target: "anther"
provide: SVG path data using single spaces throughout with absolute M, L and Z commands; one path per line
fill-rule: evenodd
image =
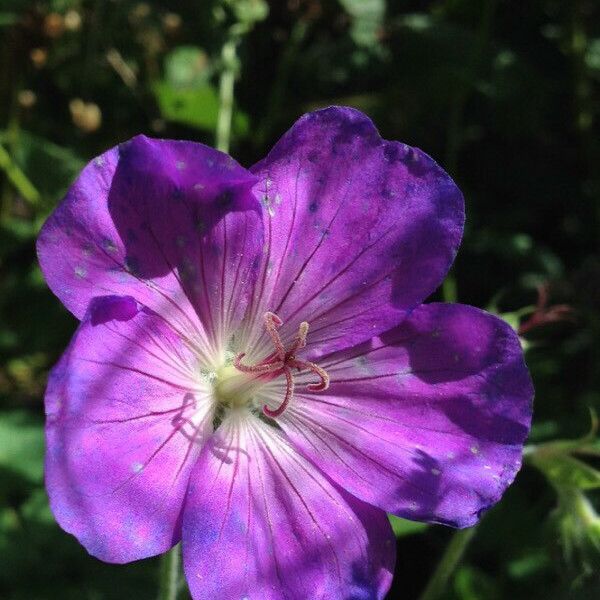
M 276 350 L 276 354 L 280 360 L 284 361 L 286 352 L 279 334 L 277 330 L 282 324 L 281 319 L 273 313 L 267 312 L 264 316 L 266 330 L 269 334 L 272 340 Z
M 308 371 L 316 374 L 319 378 L 320 382 L 307 384 L 307 389 L 314 392 L 324 391 L 329 387 L 330 379 L 328 373 L 322 368 L 310 361 L 304 361 L 296 359 L 295 354 L 298 350 L 306 346 L 309 324 L 305 322 L 300 323 L 298 331 L 290 347 L 286 350 L 278 330 L 283 324 L 282 320 L 275 314 L 270 311 L 264 314 L 265 328 L 273 343 L 275 352 L 260 363 L 255 365 L 245 365 L 242 361 L 246 353 L 237 354 L 233 362 L 234 367 L 242 372 L 254 375 L 259 378 L 264 377 L 272 378 L 283 374 L 286 379 L 286 393 L 280 406 L 275 409 L 270 409 L 267 405 L 263 406 L 264 414 L 272 418 L 278 417 L 285 411 L 293 396 L 294 384 L 291 368 L 296 368 L 299 372 Z

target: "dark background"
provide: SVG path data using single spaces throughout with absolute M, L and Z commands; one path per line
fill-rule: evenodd
M 535 419 L 529 444 L 552 448 L 552 439 L 582 437 L 590 427 L 589 407 L 600 406 L 600 147 L 599 137 L 600 9 L 593 0 L 457 0 L 431 2 L 378 0 L 294 0 L 266 3 L 261 0 L 141 2 L 126 0 L 0 0 L 0 598 L 11 600 L 155 598 L 159 561 L 149 560 L 126 566 L 106 565 L 92 558 L 53 522 L 43 488 L 43 393 L 47 373 L 67 343 L 77 323 L 45 287 L 35 256 L 34 243 L 39 228 L 84 163 L 105 149 L 140 132 L 159 137 L 192 139 L 213 145 L 219 102 L 220 51 L 232 23 L 246 20 L 250 30 L 241 40 L 231 154 L 247 167 L 259 159 L 300 114 L 330 104 L 348 104 L 369 113 L 385 138 L 401 140 L 429 152 L 456 179 L 467 200 L 467 228 L 455 267 L 439 296 L 500 312 L 522 333 L 536 389 Z M 443 597 L 466 600 L 584 598 L 600 597 L 600 519 L 597 515 L 600 447 L 589 438 L 550 461 L 530 459 L 500 504 L 484 518 Z M 391 598 L 417 598 L 452 535 L 451 529 L 397 523 L 398 561 Z M 535 305 L 542 288 L 547 292 L 532 321 L 524 307 Z

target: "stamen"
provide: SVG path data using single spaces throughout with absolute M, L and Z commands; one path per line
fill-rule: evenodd
M 288 356 L 293 356 L 297 350 L 305 347 L 309 326 L 308 322 L 302 322 L 299 327 L 299 329 L 292 346 L 287 353 Z
M 251 366 L 247 365 L 244 365 L 241 361 L 245 354 L 246 353 L 241 353 L 234 358 L 233 363 L 234 367 L 240 371 L 246 373 L 253 373 L 260 374 L 265 373 L 274 372 L 282 368 L 282 363 L 279 361 L 272 363 L 265 363 Z
M 321 382 L 308 384 L 307 388 L 312 391 L 323 391 L 328 389 L 330 381 L 329 375 L 325 370 L 314 363 L 307 361 L 301 361 L 294 359 L 291 365 L 301 370 L 309 370 L 318 375 Z
M 295 353 L 306 346 L 309 324 L 305 322 L 300 323 L 298 331 L 290 347 L 286 350 L 278 330 L 284 322 L 273 312 L 268 312 L 264 314 L 265 327 L 275 347 L 275 352 L 259 364 L 255 365 L 246 365 L 241 362 L 246 353 L 241 353 L 236 356 L 233 362 L 234 367 L 242 372 L 255 375 L 259 378 L 266 376 L 270 379 L 279 375 L 284 375 L 286 379 L 286 391 L 283 401 L 279 407 L 272 409 L 265 405 L 262 410 L 267 417 L 274 418 L 280 416 L 286 409 L 293 396 L 294 384 L 291 368 L 295 368 L 299 371 L 309 371 L 318 375 L 320 382 L 307 384 L 307 389 L 314 392 L 324 391 L 329 387 L 330 379 L 328 374 L 324 369 L 312 362 L 295 359 Z
M 288 405 L 293 395 L 294 389 L 294 384 L 292 375 L 291 371 L 288 367 L 284 367 L 283 371 L 285 375 L 287 383 L 286 392 L 284 399 L 282 403 L 277 409 L 273 410 L 267 406 L 263 406 L 263 412 L 268 416 L 272 418 L 278 417 L 284 412 Z
M 273 313 L 267 312 L 264 316 L 266 330 L 269 334 L 274 344 L 278 358 L 283 361 L 285 360 L 285 355 L 286 353 L 280 336 L 277 330 L 282 324 L 281 319 Z

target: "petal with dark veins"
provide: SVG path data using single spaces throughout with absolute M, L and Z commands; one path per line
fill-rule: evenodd
M 278 142 L 265 159 L 251 169 L 261 179 L 254 191 L 262 197 L 265 208 L 264 258 L 248 322 L 255 329 L 247 334 L 247 353 L 254 358 L 264 354 L 268 340 L 262 330 L 254 325 L 266 311 L 273 311 L 285 322 L 280 334 L 290 340 L 301 321 L 308 321 L 311 327 L 306 353 L 311 360 L 336 349 L 349 348 L 396 325 L 439 286 L 452 263 L 462 236 L 464 211 L 462 195 L 450 177 L 426 153 L 401 143 L 383 140 L 368 117 L 352 108 L 332 107 L 304 115 Z
M 236 328 L 242 318 L 252 291 L 262 245 L 261 207 L 250 191 L 257 179 L 225 154 L 198 143 L 152 139 L 138 136 L 95 159 L 86 167 L 63 201 L 45 223 L 38 240 L 39 261 L 48 284 L 69 310 L 81 319 L 92 297 L 106 295 L 129 295 L 169 320 L 173 327 L 214 345 Z
M 94 298 L 67 351 L 51 373 L 45 398 L 47 421 L 46 483 L 52 510 L 61 527 L 76 536 L 91 554 L 107 562 L 123 563 L 164 552 L 179 540 L 181 510 L 190 472 L 205 440 L 212 432 L 212 406 L 200 376 L 195 351 L 171 330 L 162 318 L 130 297 L 112 297 Z
M 337 483 L 362 500 L 405 518 L 446 524 L 458 527 L 472 526 L 482 513 L 498 501 L 520 468 L 523 445 L 530 426 L 533 390 L 517 335 L 505 322 L 483 311 L 465 305 L 429 304 L 418 308 L 398 327 L 373 340 L 347 351 L 334 353 L 320 362 L 332 378 L 329 389 L 318 394 L 302 389 L 310 379 L 309 375 L 298 376 L 294 399 L 278 421 L 295 446 Z
M 278 431 L 246 412 L 232 415 L 222 424 L 204 450 L 191 476 L 183 523 L 183 553 L 186 576 L 192 595 L 196 600 L 216 598 L 259 598 L 263 600 L 332 600 L 383 599 L 390 585 L 395 557 L 395 541 L 385 513 L 361 502 L 341 491 L 293 449 Z

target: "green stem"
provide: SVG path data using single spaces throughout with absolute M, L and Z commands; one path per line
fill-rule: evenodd
M 451 577 L 463 556 L 468 545 L 475 533 L 476 527 L 459 530 L 455 532 L 443 555 L 419 600 L 435 600 L 440 597 L 446 589 Z
M 176 600 L 179 588 L 180 551 L 180 545 L 178 544 L 168 552 L 163 555 L 161 559 L 160 574 L 160 584 L 158 600 Z
M 28 203 L 34 204 L 39 201 L 40 195 L 38 191 L 23 172 L 12 159 L 4 147 L 0 143 L 0 168 L 5 172 L 8 179 Z
M 442 294 L 444 302 L 451 303 L 456 303 L 458 299 L 457 284 L 456 277 L 451 273 L 447 275 L 447 276 L 442 285 Z
M 219 111 L 216 132 L 216 145 L 217 149 L 227 153 L 229 150 L 231 134 L 233 112 L 234 96 L 234 88 L 237 58 L 236 53 L 237 40 L 233 38 L 229 38 L 222 47 L 222 70 L 220 78 L 219 95 Z

